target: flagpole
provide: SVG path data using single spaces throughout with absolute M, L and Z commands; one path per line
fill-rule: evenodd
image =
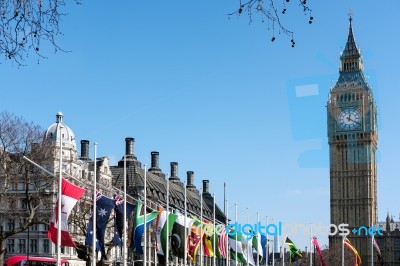
M 272 244 L 272 266 L 276 265 L 275 264 L 275 237 L 272 242 L 273 246 Z M 274 223 L 274 219 L 272 219 L 272 223 Z
M 214 226 L 213 235 L 214 233 L 213 238 L 213 249 L 214 247 L 213 254 L 214 252 L 213 257 L 213 266 L 216 266 L 216 249 L 219 247 L 216 247 L 215 238 L 216 234 L 215 229 L 216 231 L 216 223 L 215 210 L 216 206 L 215 199 L 215 193 L 213 193 L 213 220 Z
M 283 266 L 285 265 L 285 248 L 284 244 L 282 248 L 283 250 Z
M 165 257 L 166 261 L 165 265 L 169 265 L 169 230 L 169 179 L 168 175 L 166 176 L 167 180 L 167 196 L 166 203 L 167 201 L 166 224 L 167 231 L 166 248 L 166 252 Z
M 229 255 L 228 238 L 230 236 L 226 235 L 226 266 L 230 265 L 229 264 Z M 226 209 L 226 214 L 225 212 L 226 220 L 226 225 L 225 230 L 229 229 L 227 227 L 229 221 L 228 216 L 228 201 L 227 199 L 225 203 Z
M 186 229 L 187 223 L 187 197 L 186 182 L 184 182 L 184 217 L 184 225 L 185 223 L 184 232 L 184 266 L 188 265 L 187 264 L 187 227 Z
M 98 143 L 94 142 L 94 168 L 93 189 L 93 207 L 92 220 L 93 218 L 92 227 L 92 253 L 93 251 L 92 258 L 92 266 L 96 266 L 97 258 L 96 248 L 97 232 L 96 217 L 97 213 L 96 206 L 97 190 L 96 192 L 97 180 L 96 176 L 97 168 L 97 144 Z
M 256 233 L 257 234 L 256 239 L 257 237 L 257 260 L 256 265 L 259 266 L 259 248 L 261 245 L 261 244 L 259 245 L 260 242 L 258 241 L 260 241 L 259 236 L 259 230 L 260 232 L 259 228 Z M 259 212 L 257 212 L 257 224 L 259 224 Z
M 248 244 L 249 246 L 248 241 L 247 239 L 246 251 L 247 257 L 246 261 L 247 259 L 247 266 L 249 266 L 249 251 Z M 249 208 L 246 208 L 247 212 L 247 222 L 249 225 Z
M 373 244 L 374 242 L 374 236 L 372 233 L 371 240 L 371 266 L 374 266 L 374 254 L 373 256 L 374 248 Z
M 312 260 L 312 227 L 310 222 L 310 248 L 309 252 L 310 260 L 310 266 L 312 266 L 313 261 Z
M 62 212 L 62 161 L 62 134 L 61 130 L 63 127 L 60 123 L 59 121 L 58 126 L 59 124 L 59 130 L 58 128 L 60 139 L 60 145 L 59 166 L 59 173 L 58 192 L 58 196 L 57 215 L 58 219 L 57 220 L 57 266 L 61 266 L 61 232 L 62 216 L 61 218 Z
M 202 266 L 203 264 L 203 231 L 203 205 L 202 188 L 200 191 L 200 223 L 201 227 L 200 234 L 201 235 L 200 240 L 200 265 Z
M 345 237 L 343 234 L 342 239 L 342 266 L 344 266 L 344 247 Z
M 127 220 L 126 213 L 126 206 L 127 208 L 126 201 L 126 176 L 127 172 L 126 167 L 126 155 L 124 155 L 124 179 L 123 201 L 123 210 L 124 208 L 123 217 L 123 266 L 126 266 L 127 264 L 127 255 L 126 234 L 127 236 L 126 227 L 126 218 Z
M 237 248 L 238 250 L 237 243 L 237 237 L 238 231 L 237 233 L 237 228 L 235 228 L 235 265 L 237 265 Z M 237 223 L 237 203 L 235 203 L 235 223 Z
M 268 232 L 267 227 L 268 229 L 268 216 L 266 216 L 266 252 L 265 265 L 268 265 L 269 255 L 269 247 Z
M 147 205 L 147 185 L 146 166 L 148 165 L 144 164 L 144 256 L 143 258 L 144 264 L 142 265 L 147 266 L 147 227 L 146 223 Z

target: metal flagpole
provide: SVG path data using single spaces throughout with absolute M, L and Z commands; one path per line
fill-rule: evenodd
M 275 240 L 278 240 L 274 238 L 276 237 L 274 237 L 272 243 L 272 266 L 275 266 Z M 274 223 L 274 219 L 272 219 L 272 223 Z
M 285 248 L 284 244 L 282 248 L 283 252 L 283 266 L 285 265 Z
M 236 239 L 235 244 L 235 265 L 237 265 L 237 248 L 238 250 L 237 241 L 237 237 L 238 231 L 237 233 L 237 228 L 235 228 L 235 241 Z M 235 223 L 237 223 L 237 203 L 235 203 Z
M 345 236 L 342 236 L 342 266 L 344 266 L 344 248 Z
M 226 244 L 225 242 L 226 246 L 226 266 L 230 265 L 229 264 L 229 253 L 228 240 L 229 236 L 227 234 L 226 237 Z M 228 201 L 227 199 L 225 204 L 226 208 L 226 214 L 225 212 L 226 220 L 226 226 L 225 231 L 229 230 L 228 229 L 227 226 L 229 221 L 228 216 Z
M 147 228 L 146 223 L 147 223 L 146 219 L 147 209 L 147 185 L 146 166 L 148 165 L 144 164 L 144 252 L 144 256 L 143 258 L 144 264 L 142 265 L 147 266 Z
M 61 231 L 62 217 L 61 219 L 62 211 L 62 160 L 62 144 L 63 146 L 62 139 L 62 134 L 61 129 L 64 127 L 61 125 L 61 121 L 59 121 L 58 125 L 59 127 L 58 132 L 59 130 L 60 141 L 60 145 L 59 166 L 59 174 L 58 191 L 58 195 L 57 216 L 57 266 L 61 266 Z
M 96 189 L 97 183 L 97 157 L 96 159 L 97 153 L 97 144 L 98 143 L 94 142 L 94 168 L 93 189 L 93 207 L 92 220 L 93 218 L 92 227 L 92 253 L 93 251 L 92 258 L 92 266 L 96 266 L 97 258 L 96 248 L 97 232 L 96 228 L 97 228 L 96 220 L 97 212 L 96 205 L 97 193 Z
M 123 213 L 123 246 L 123 266 L 126 266 L 127 264 L 127 251 L 126 238 L 127 234 L 126 229 L 126 218 L 127 220 L 126 213 L 126 199 L 126 183 L 127 185 L 126 178 L 127 173 L 126 166 L 126 155 L 124 155 L 124 176 L 123 180 L 124 184 L 123 197 L 123 208 L 124 212 Z
M 312 227 L 310 222 L 310 249 L 309 253 L 310 259 L 310 266 L 312 266 L 313 263 L 312 258 L 312 238 L 313 240 L 312 235 Z
M 200 191 L 200 223 L 201 227 L 200 234 L 201 235 L 200 240 L 200 265 L 203 266 L 203 232 L 203 205 L 202 188 Z
M 216 228 L 216 224 L 215 209 L 216 206 L 215 201 L 215 193 L 213 193 L 213 221 L 214 225 L 213 236 L 213 249 L 214 247 L 213 254 L 213 266 L 216 266 L 216 251 L 218 247 L 216 247 L 215 237 L 216 235 L 216 231 L 215 233 Z
M 261 242 L 259 242 L 260 240 L 259 235 L 260 231 L 259 233 L 260 230 L 258 228 L 257 232 L 254 232 L 258 235 L 256 236 L 257 240 L 257 260 L 256 265 L 259 266 L 259 257 L 260 253 L 259 252 L 259 247 L 262 246 L 258 244 Z M 257 212 L 257 224 L 259 224 L 259 212 Z M 261 238 L 261 235 L 260 236 Z
M 265 264 L 268 265 L 269 255 L 269 245 L 268 232 L 267 227 L 268 229 L 268 216 L 266 216 L 266 253 Z
M 246 261 L 247 259 L 247 266 L 249 266 L 249 250 L 248 246 L 249 244 L 247 239 L 246 248 L 246 252 L 247 256 Z M 247 222 L 249 225 L 249 208 L 246 208 L 247 212 Z
M 169 179 L 168 175 L 166 176 L 167 180 L 167 198 L 166 200 L 167 204 L 166 221 L 167 234 L 166 245 L 166 255 L 165 253 L 166 265 L 168 266 L 169 264 L 169 237 L 170 239 L 169 232 Z
M 372 233 L 371 240 L 371 266 L 374 266 L 374 253 L 373 255 L 374 251 L 374 245 L 373 247 L 374 240 L 374 236 Z
M 186 184 L 184 181 L 184 216 L 184 236 L 184 266 L 188 265 L 187 264 L 187 227 L 186 229 L 187 223 L 187 195 Z

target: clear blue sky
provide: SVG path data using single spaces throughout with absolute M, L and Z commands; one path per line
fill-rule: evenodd
M 168 173 L 171 160 L 179 162 L 179 177 L 186 181 L 186 171 L 193 170 L 197 187 L 201 187 L 201 179 L 210 179 L 210 191 L 215 193 L 219 204 L 223 206 L 223 183 L 227 182 L 230 218 L 234 218 L 234 203 L 238 203 L 239 221 L 247 221 L 246 207 L 250 209 L 249 216 L 252 221 L 256 221 L 256 211 L 264 219 L 294 223 L 329 224 L 329 177 L 326 129 L 326 105 L 329 88 L 338 80 L 339 54 L 344 48 L 348 32 L 348 12 L 352 9 L 354 35 L 363 55 L 366 74 L 373 89 L 379 109 L 379 142 L 378 193 L 379 220 L 384 220 L 388 210 L 399 220 L 400 207 L 396 199 L 400 183 L 398 170 L 400 145 L 398 116 L 400 96 L 398 34 L 400 2 L 392 0 L 379 3 L 372 1 L 307 1 L 313 10 L 314 24 L 308 25 L 308 19 L 293 0 L 289 4 L 284 23 L 295 32 L 296 48 L 290 48 L 290 40 L 276 32 L 276 42 L 271 42 L 271 31 L 257 19 L 250 26 L 246 16 L 228 18 L 227 14 L 236 8 L 239 1 L 84 1 L 83 5 L 67 5 L 68 14 L 60 24 L 64 36 L 60 36 L 59 44 L 71 53 L 46 53 L 50 57 L 37 63 L 37 57 L 30 55 L 27 67 L 19 68 L 4 60 L 0 65 L 2 110 L 7 110 L 39 124 L 45 129 L 54 122 L 57 111 L 64 112 L 64 122 L 72 128 L 78 140 L 86 139 L 98 142 L 98 156 L 108 156 L 115 164 L 124 154 L 125 137 L 135 137 L 135 153 L 141 162 L 150 165 L 150 151 L 159 151 L 161 169 Z M 310 84 L 316 93 L 312 96 L 296 97 L 295 87 Z M 307 243 L 307 238 L 293 235 L 292 240 L 302 249 Z M 327 238 L 320 235 L 320 243 L 327 244 Z

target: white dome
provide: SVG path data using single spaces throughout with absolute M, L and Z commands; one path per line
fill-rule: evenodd
M 71 129 L 66 125 L 62 122 L 63 116 L 62 112 L 58 112 L 56 116 L 56 123 L 52 124 L 46 131 L 44 136 L 45 140 L 50 140 L 48 141 L 56 142 L 56 146 L 60 141 L 60 136 L 62 136 L 63 147 L 64 146 L 69 146 L 70 148 L 74 148 L 76 151 L 76 146 L 75 135 Z

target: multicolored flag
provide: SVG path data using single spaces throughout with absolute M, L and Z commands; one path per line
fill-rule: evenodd
M 351 243 L 349 239 L 347 238 L 345 238 L 344 243 L 344 245 L 350 249 L 355 255 L 355 262 L 354 266 L 357 266 L 361 264 L 362 263 L 361 258 L 358 252 L 355 248 Z
M 134 251 L 138 253 L 143 253 L 143 248 L 142 250 L 141 242 L 144 232 L 144 215 L 146 215 L 146 228 L 155 220 L 158 215 L 158 211 L 156 210 L 152 211 L 152 212 L 147 214 L 147 212 L 143 206 L 142 207 L 142 202 L 139 200 L 137 204 L 136 211 L 135 223 L 134 238 Z M 140 214 L 142 213 L 142 208 L 144 214 Z
M 104 243 L 106 226 L 107 226 L 112 210 L 114 209 L 116 200 L 105 196 L 98 192 L 96 199 L 96 227 L 95 231 L 96 239 L 96 245 L 97 249 L 101 252 L 103 258 L 107 260 L 107 255 L 105 249 Z M 93 219 L 92 216 L 89 220 L 86 238 L 85 245 L 92 245 L 93 233 Z
M 178 214 L 178 216 L 173 225 L 171 239 L 171 245 L 172 253 L 176 256 L 180 258 L 184 258 L 185 255 L 184 255 L 187 250 L 185 250 L 185 241 L 189 241 L 188 240 L 189 231 L 192 225 L 194 220 L 188 217 L 183 216 L 185 215 Z M 186 239 L 185 236 L 185 231 L 186 233 Z M 188 246 L 187 244 L 186 249 Z
M 123 219 L 124 215 L 124 202 L 123 198 L 117 195 L 113 198 L 116 200 L 116 204 L 114 210 L 114 234 L 113 241 L 114 245 L 118 246 L 122 246 L 122 241 L 121 237 L 123 233 L 123 229 L 124 221 Z M 133 211 L 135 207 L 135 205 L 128 202 L 126 202 L 126 217 L 128 220 Z
M 189 259 L 190 257 L 193 262 L 196 262 L 196 259 L 197 251 L 200 245 L 200 241 L 203 236 L 204 232 L 201 221 L 195 218 L 190 232 L 188 238 L 188 253 Z
M 296 247 L 294 243 L 287 237 L 286 236 L 285 244 L 286 244 L 289 246 L 290 250 L 290 263 L 294 262 L 299 259 L 302 258 L 302 254 L 300 252 Z
M 373 239 L 373 246 L 375 247 L 378 261 L 379 265 L 382 266 L 384 265 L 384 263 L 380 249 L 377 242 L 374 237 L 372 237 Z
M 76 246 L 69 232 L 68 227 L 68 217 L 76 203 L 83 195 L 85 193 L 85 189 L 79 187 L 67 181 L 66 179 L 62 178 L 61 190 L 61 194 L 55 205 L 54 213 L 50 221 L 50 226 L 48 231 L 47 236 L 55 245 L 58 239 L 57 235 L 58 225 L 61 229 L 61 246 L 65 246 L 76 247 Z M 58 214 L 58 203 L 61 195 L 61 224 L 59 223 Z
M 203 236 L 203 251 L 205 256 L 212 257 L 214 256 L 213 243 L 213 236 L 215 229 L 214 231 L 214 226 L 211 222 L 207 221 L 204 222 L 204 227 L 205 233 Z
M 243 251 L 246 247 L 246 246 L 242 244 L 242 237 L 243 237 L 241 233 L 229 227 L 228 242 L 230 249 L 231 258 L 236 261 L 240 263 L 246 264 L 247 263 L 246 258 L 244 255 L 244 251 Z
M 216 240 L 217 246 L 218 244 L 217 254 L 217 258 L 225 258 L 227 257 L 227 253 L 228 237 L 226 231 L 226 227 L 222 225 L 220 225 L 216 227 L 216 234 L 218 237 Z
M 161 255 L 165 255 L 167 251 L 166 250 L 166 246 L 167 240 L 171 234 L 173 226 L 178 216 L 176 214 L 163 210 L 159 210 L 159 214 L 157 218 L 156 224 L 157 244 L 157 253 Z M 168 220 L 168 231 L 167 228 L 167 218 Z
M 312 242 L 316 249 L 318 253 L 320 261 L 322 265 L 322 266 L 326 266 L 326 263 L 323 257 L 323 255 L 318 242 L 317 238 L 314 236 L 312 240 Z

